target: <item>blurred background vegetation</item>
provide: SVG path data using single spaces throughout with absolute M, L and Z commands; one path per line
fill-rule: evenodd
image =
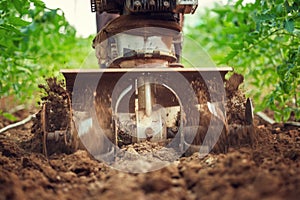
M 43 83 L 46 77 L 55 76 L 59 76 L 59 70 L 65 68 L 80 68 L 83 63 L 92 50 L 91 45 L 92 37 L 84 38 L 76 37 L 76 31 L 66 20 L 61 9 L 48 9 L 41 0 L 16 0 L 12 1 L 6 0 L 1 0 L 0 3 L 0 67 L 0 99 L 0 114 L 7 116 L 5 117 L 13 118 L 8 112 L 17 104 L 22 104 L 28 106 L 35 105 L 39 97 L 39 93 L 38 84 Z
M 244 86 L 247 96 L 253 97 L 257 111 L 268 109 L 273 110 L 277 121 L 300 120 L 300 22 L 299 1 L 283 0 L 256 0 L 251 3 L 247 3 L 242 0 L 237 1 L 230 1 L 225 5 L 216 4 L 214 8 L 210 8 L 193 16 L 196 20 L 185 27 L 185 34 L 189 41 L 185 47 L 185 55 L 189 55 L 189 59 L 197 59 L 202 62 L 201 56 L 196 53 L 199 46 L 210 55 L 217 66 L 228 65 L 233 67 L 235 71 L 245 76 L 245 82 Z M 48 9 L 41 0 L 0 0 L 0 7 L 0 107 L 0 114 L 11 118 L 10 111 L 12 105 L 22 104 L 27 105 L 36 105 L 39 91 L 37 85 L 44 82 L 44 77 L 60 76 L 59 70 L 65 68 L 93 68 L 98 66 L 91 45 L 93 36 L 85 38 L 76 36 L 76 30 L 68 22 L 60 9 Z
M 274 116 L 277 121 L 285 121 L 291 118 L 295 120 L 300 120 L 300 16 L 300 1 L 282 0 L 256 0 L 251 3 L 246 3 L 242 0 L 236 1 L 229 1 L 227 5 L 217 5 L 212 9 L 208 10 L 200 15 L 196 25 L 187 29 L 188 31 L 188 36 L 199 42 L 202 47 L 210 54 L 215 62 L 219 65 L 228 65 L 233 67 L 236 72 L 244 75 L 245 79 L 245 83 L 244 87 L 248 96 L 254 99 L 256 111 L 260 111 L 267 108 L 274 111 Z

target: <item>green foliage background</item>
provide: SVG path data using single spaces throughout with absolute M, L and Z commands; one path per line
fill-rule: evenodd
M 76 38 L 76 31 L 66 20 L 63 13 L 60 9 L 48 9 L 42 1 L 38 0 L 0 0 L 0 53 L 0 98 L 12 96 L 20 103 L 25 104 L 31 104 L 38 98 L 38 84 L 43 82 L 45 77 L 54 76 L 58 76 L 61 68 L 80 68 L 87 55 L 92 51 L 91 44 L 92 38 Z
M 285 121 L 290 118 L 300 120 L 300 16 L 300 1 L 282 0 L 257 0 L 253 3 L 246 3 L 242 0 L 234 2 L 230 1 L 227 5 L 217 5 L 213 8 L 198 16 L 198 24 L 194 27 L 188 28 L 188 36 L 199 42 L 219 65 L 228 65 L 234 67 L 235 71 L 245 76 L 245 87 L 248 92 L 247 95 L 255 99 L 256 110 L 259 111 L 268 108 L 274 111 L 276 121 Z

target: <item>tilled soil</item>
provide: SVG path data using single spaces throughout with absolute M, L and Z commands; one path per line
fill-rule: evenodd
M 95 160 L 84 150 L 79 150 L 72 154 L 54 154 L 47 158 L 43 154 L 30 151 L 22 144 L 33 136 L 30 130 L 32 124 L 28 124 L 0 135 L 0 199 L 124 199 L 298 199 L 300 195 L 300 128 L 278 124 L 271 126 L 256 117 L 255 122 L 255 128 L 258 140 L 253 147 L 246 146 L 236 149 L 230 148 L 228 154 L 210 154 L 201 159 L 197 153 L 189 157 L 183 157 L 169 165 L 159 170 L 147 173 L 133 174 L 118 171 L 102 163 Z M 1 120 L 1 127 L 7 124 L 6 120 Z
M 249 129 L 245 128 L 245 98 L 238 88 L 243 80 L 242 76 L 235 75 L 226 82 L 227 102 L 227 118 L 230 131 L 223 141 L 228 141 L 229 147 L 226 153 L 215 151 L 205 156 L 195 153 L 191 156 L 178 158 L 175 152 L 150 142 L 129 145 L 119 152 L 115 162 L 111 167 L 95 159 L 85 150 L 70 151 L 57 153 L 48 152 L 48 157 L 42 154 L 41 123 L 41 112 L 39 112 L 36 119 L 32 122 L 18 128 L 12 129 L 0 135 L 0 199 L 123 199 L 252 199 L 298 199 L 300 195 L 300 128 L 281 124 L 270 125 L 255 116 L 254 125 Z M 43 100 L 50 102 L 50 106 L 45 110 L 53 120 L 52 126 L 47 127 L 47 131 L 55 131 L 58 127 L 67 128 L 62 118 L 69 119 L 68 96 L 63 89 L 53 81 L 49 81 L 57 91 L 45 89 L 48 96 Z M 149 163 L 161 165 L 167 166 L 151 172 Z M 30 112 L 22 111 L 16 114 L 21 119 L 26 117 Z M 11 122 L 4 119 L 0 119 L 0 129 Z M 61 109 L 65 116 L 60 115 L 56 112 L 50 112 L 54 109 Z M 141 173 L 129 173 L 123 172 L 128 170 Z M 142 159 L 138 154 L 145 155 Z M 200 93 L 198 97 L 204 97 Z M 207 102 L 206 98 L 201 100 Z M 231 129 L 234 124 L 235 129 Z M 48 148 L 52 148 L 51 143 Z M 124 170 L 119 171 L 114 168 Z M 135 162 L 127 162 L 131 160 Z

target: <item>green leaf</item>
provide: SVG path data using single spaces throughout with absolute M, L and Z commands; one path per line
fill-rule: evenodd
M 24 72 L 30 75 L 31 74 L 33 73 L 29 70 L 29 69 L 25 67 L 17 66 L 17 68 L 19 71 Z
M 30 22 L 24 20 L 18 17 L 10 17 L 9 19 L 12 24 L 12 25 L 17 26 L 26 26 L 30 24 Z
M 0 46 L 6 48 L 7 48 L 10 46 L 6 43 L 8 42 L 3 41 L 2 42 L 0 38 Z
M 39 0 L 31 0 L 31 2 L 33 2 L 35 6 L 39 6 L 40 7 L 45 8 L 45 3 L 43 1 Z
M 283 121 L 285 122 L 289 120 L 291 113 L 291 109 L 287 108 L 286 107 L 283 111 Z
M 0 25 L 0 30 L 3 29 L 1 30 L 7 31 L 11 31 L 16 33 L 20 33 L 20 30 L 11 25 L 7 24 L 2 24 L 4 25 Z
M 14 115 L 10 113 L 5 112 L 1 114 L 7 119 L 13 122 L 15 122 L 17 119 Z
M 284 6 L 281 4 L 279 4 L 278 6 L 277 4 L 276 11 L 278 15 L 282 14 L 282 13 L 284 10 Z
M 278 121 L 282 121 L 282 113 L 278 112 L 275 111 L 274 114 L 275 121 L 280 122 Z
M 277 17 L 275 15 L 271 14 L 259 14 L 261 15 L 256 15 L 254 19 L 256 22 L 262 21 L 266 21 L 275 19 Z
M 286 0 L 287 2 L 291 7 L 292 4 L 293 6 L 294 0 Z
M 294 21 L 291 19 L 289 20 L 284 21 L 284 25 L 285 31 L 286 29 L 289 33 L 293 33 L 294 29 L 295 29 L 294 25 Z
M 300 108 L 296 108 L 295 112 L 295 116 L 296 120 L 300 120 Z
M 228 45 L 234 50 L 239 50 L 243 48 L 244 46 L 244 44 L 242 43 L 232 43 Z
M 235 50 L 232 51 L 222 60 L 220 64 L 226 64 L 237 55 L 238 55 L 239 51 Z
M 230 11 L 230 8 L 225 6 L 221 6 L 223 7 L 217 7 L 211 10 L 214 12 L 220 14 L 224 14 Z
M 11 1 L 16 9 L 20 14 L 23 14 L 23 5 L 24 1 L 22 4 L 22 1 L 18 0 L 15 0 Z

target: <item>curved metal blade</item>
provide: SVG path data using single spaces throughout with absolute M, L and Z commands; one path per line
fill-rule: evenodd
M 253 125 L 254 117 L 253 111 L 253 107 L 252 100 L 249 98 L 247 98 L 245 112 L 245 118 L 247 125 Z

